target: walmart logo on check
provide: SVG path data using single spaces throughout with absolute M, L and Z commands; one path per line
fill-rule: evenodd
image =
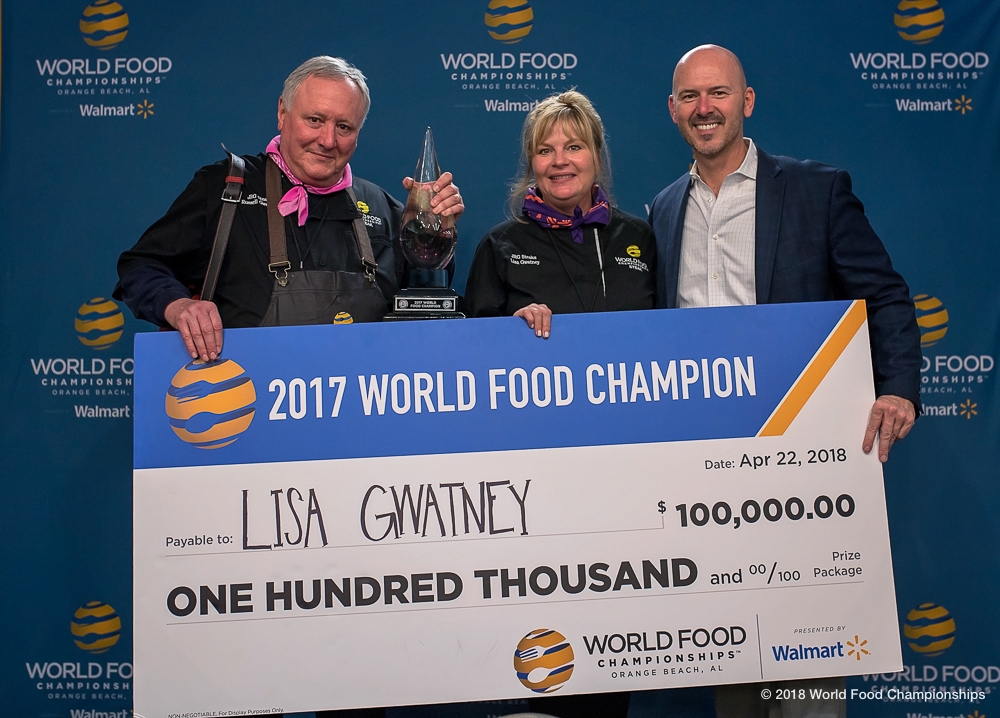
M 845 656 L 843 643 L 839 641 L 835 644 L 818 646 L 804 646 L 800 643 L 797 647 L 788 645 L 778 646 L 772 646 L 771 649 L 776 662 L 819 659 L 840 658 Z

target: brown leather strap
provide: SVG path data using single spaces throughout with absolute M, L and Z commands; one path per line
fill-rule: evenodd
M 288 259 L 284 219 L 278 211 L 278 203 L 282 195 L 281 188 L 281 171 L 273 160 L 269 157 L 266 164 L 266 187 L 270 253 L 270 261 L 268 268 L 275 276 L 280 286 L 287 285 L 287 275 L 291 265 Z M 363 219 L 359 217 L 352 221 L 353 231 L 366 278 L 374 284 L 378 265 L 375 260 L 370 241 Z M 345 189 L 353 205 L 357 208 L 357 199 L 352 187 Z
M 216 231 L 208 266 L 200 295 L 201 300 L 212 301 L 217 285 L 222 263 L 230 236 L 236 209 L 241 200 L 244 179 L 243 179 L 245 164 L 243 159 L 235 154 L 229 153 L 230 162 L 229 171 L 222 197 L 222 209 Z
M 357 217 L 352 223 L 355 237 L 359 253 L 364 269 L 365 274 L 369 281 L 374 283 L 378 265 L 375 261 L 369 237 L 362 217 Z M 357 207 L 358 203 L 357 199 L 352 187 L 348 187 L 347 192 L 353 206 Z
M 273 160 L 268 156 L 265 173 L 268 227 L 270 250 L 270 262 L 268 266 L 269 271 L 274 274 L 280 286 L 286 286 L 288 279 L 288 272 L 291 267 L 287 254 L 287 243 L 284 219 L 279 213 L 278 204 L 282 196 L 281 185 L 281 171 Z

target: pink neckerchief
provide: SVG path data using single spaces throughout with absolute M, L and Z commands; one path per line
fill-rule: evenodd
M 343 189 L 352 186 L 352 172 L 349 164 L 345 166 L 342 179 L 334 185 L 329 187 L 317 187 L 305 184 L 297 179 L 285 162 L 279 151 L 280 134 L 271 140 L 266 149 L 267 154 L 291 182 L 293 186 L 281 199 L 278 205 L 279 213 L 283 216 L 287 216 L 297 211 L 298 226 L 304 226 L 308 217 L 309 210 L 308 193 L 321 194 L 329 194 Z

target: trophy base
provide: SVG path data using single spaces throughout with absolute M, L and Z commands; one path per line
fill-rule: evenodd
M 419 288 L 403 289 L 393 298 L 393 311 L 384 317 L 382 321 L 406 321 L 432 319 L 460 319 L 465 318 L 464 314 L 458 311 L 458 294 L 453 290 L 446 288 L 427 288 Z

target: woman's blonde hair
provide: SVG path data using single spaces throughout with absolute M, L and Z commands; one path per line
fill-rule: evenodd
M 611 179 L 610 158 L 605 139 L 603 123 L 589 99 L 580 92 L 571 90 L 550 96 L 543 100 L 528 113 L 522 130 L 520 167 L 509 198 L 509 208 L 513 218 L 522 221 L 522 203 L 528 188 L 536 183 L 531 163 L 539 146 L 547 137 L 556 123 L 561 123 L 566 133 L 580 140 L 592 151 L 595 164 L 595 181 L 611 198 Z

